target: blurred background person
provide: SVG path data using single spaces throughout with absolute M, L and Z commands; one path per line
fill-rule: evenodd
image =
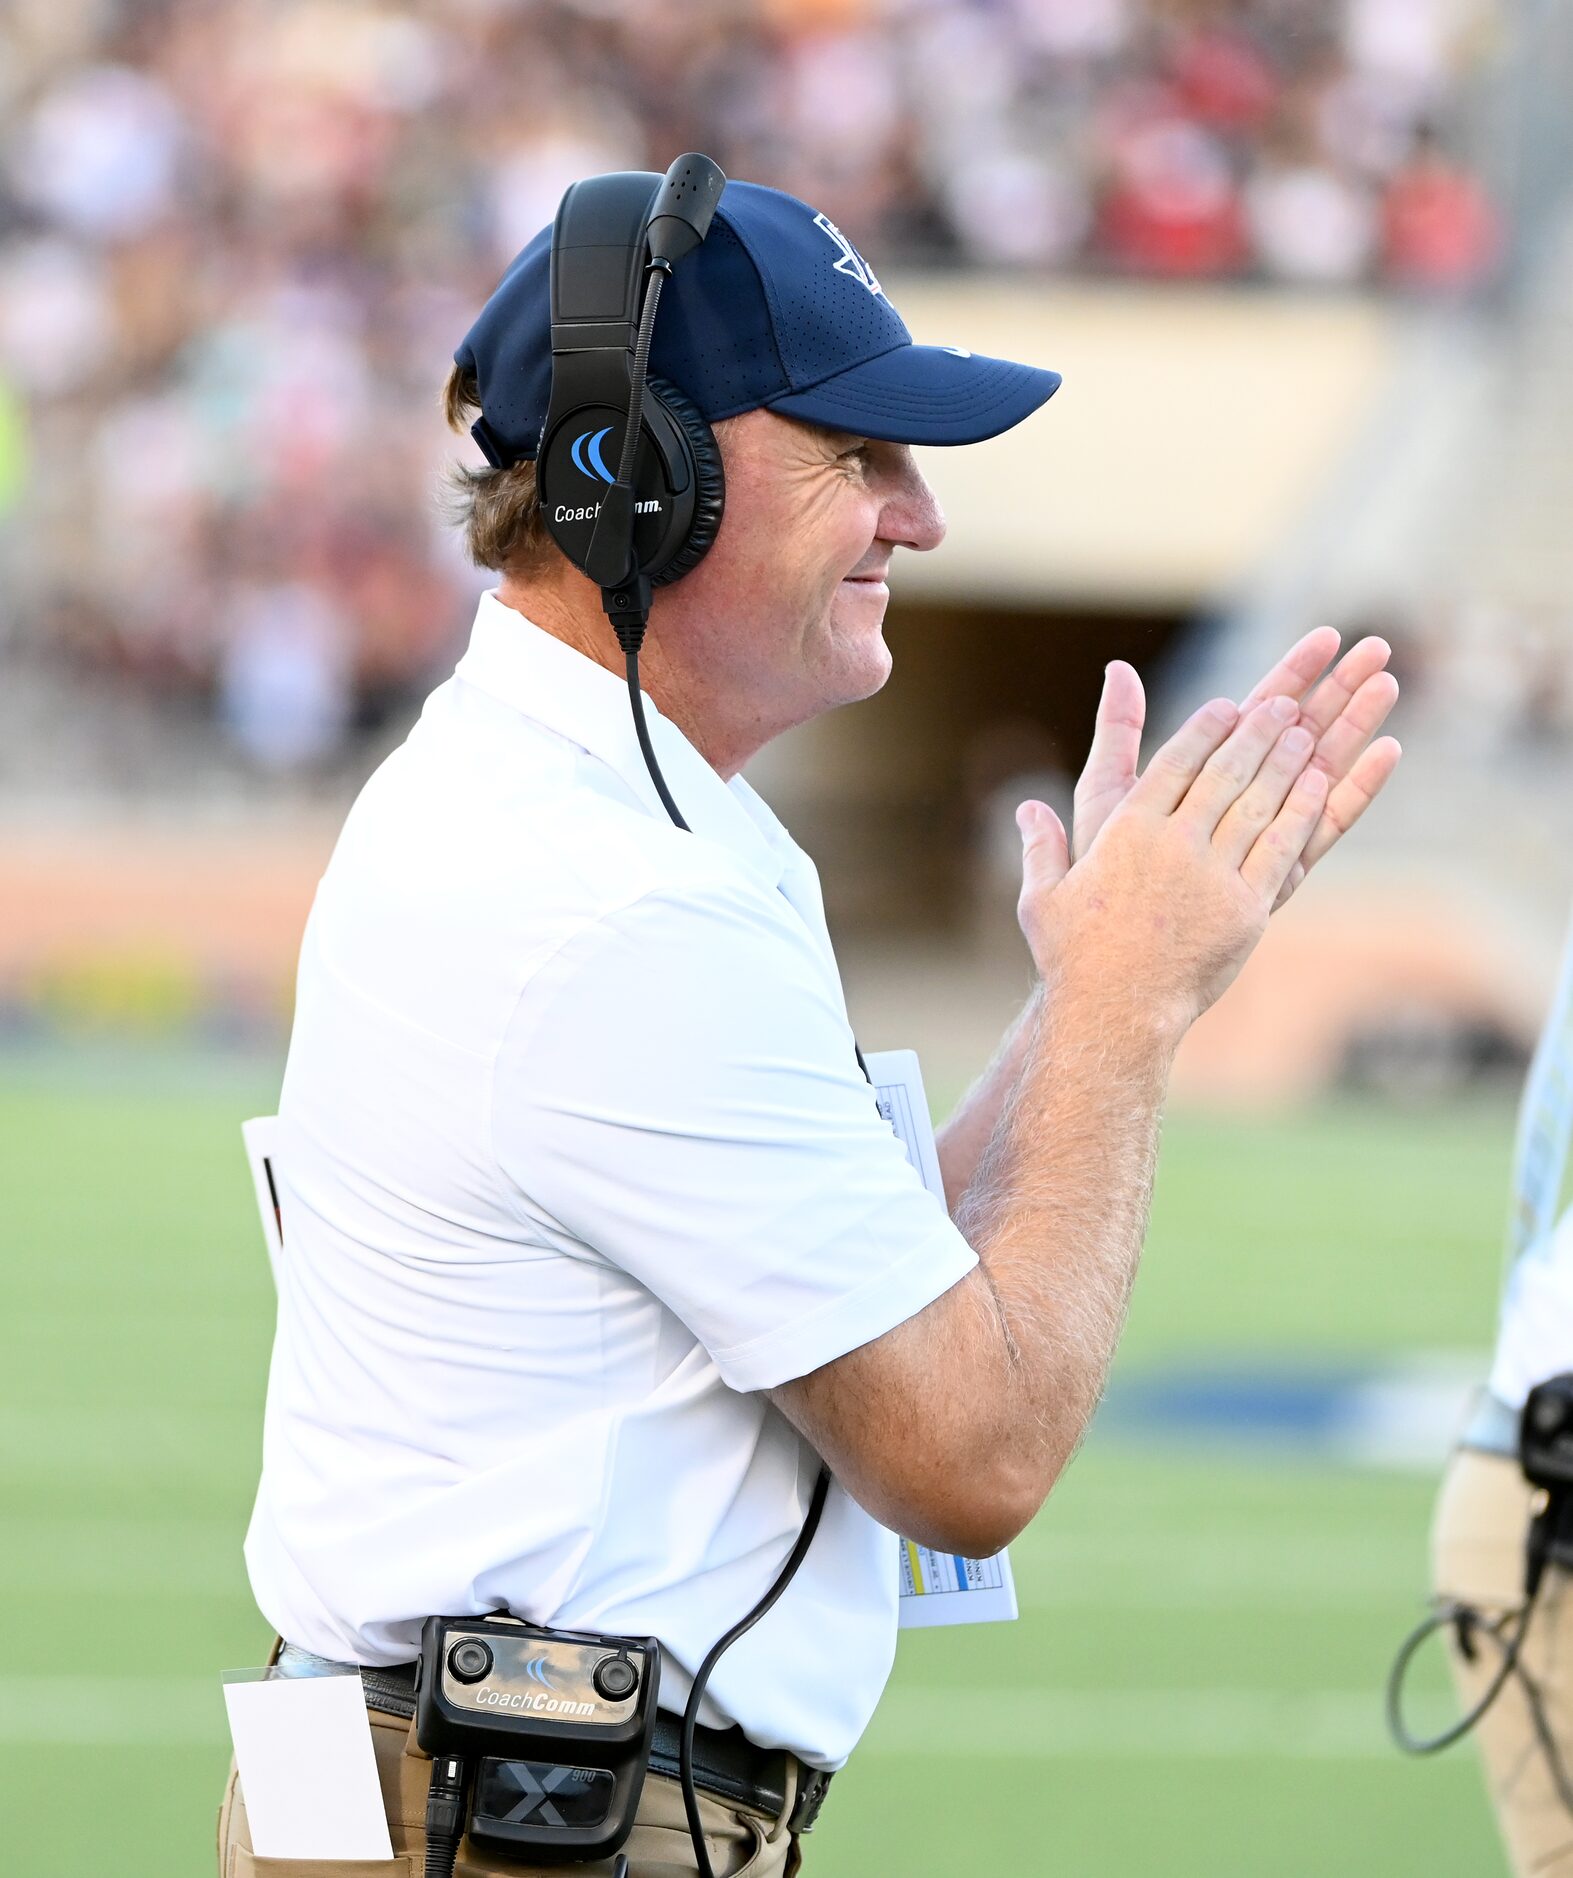
M 1510 1219 L 1510 1258 L 1490 1379 L 1449 1463 L 1438 1504 L 1433 1537 L 1433 1582 L 1439 1610 L 1471 1612 L 1466 1628 L 1454 1622 L 1446 1629 L 1453 1672 L 1466 1713 L 1485 1703 L 1474 1729 L 1512 1869 L 1518 1874 L 1573 1871 L 1573 1698 L 1564 1673 L 1572 1580 L 1564 1558 L 1551 1557 L 1525 1614 L 1530 1527 L 1545 1498 L 1521 1466 L 1521 1419 L 1532 1388 L 1573 1372 L 1573 1210 L 1559 1210 L 1573 1117 L 1573 938 L 1570 933 L 1560 982 L 1521 1101 Z M 1505 1651 L 1511 1638 L 1522 1639 L 1513 1656 L 1521 1672 L 1502 1679 Z

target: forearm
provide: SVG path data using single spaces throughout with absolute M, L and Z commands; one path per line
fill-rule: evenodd
M 936 1134 L 936 1144 L 948 1210 L 956 1218 L 961 1201 L 972 1184 L 984 1154 L 994 1134 L 1007 1101 L 1018 1082 L 1042 1011 L 1044 992 L 1041 980 L 1003 1039 L 992 1060 Z
M 1162 1107 L 1177 1034 L 1098 991 L 1060 983 L 1032 1006 L 1020 1040 L 1019 1071 L 956 1217 L 977 1252 L 995 1302 L 1000 1348 L 999 1454 L 1022 1499 L 1036 1508 L 1077 1446 L 1096 1406 L 1123 1323 L 1148 1221 Z
M 1246 713 L 1217 698 L 1192 715 L 1134 781 L 1115 762 L 1109 787 L 1119 799 L 1072 867 L 1064 827 L 1045 804 L 1023 803 L 1022 930 L 1045 981 L 1018 1028 L 945 1131 L 945 1174 L 958 1226 L 980 1257 L 976 1269 L 884 1334 L 771 1391 L 772 1397 L 875 1519 L 945 1549 L 978 1555 L 1004 1544 L 1033 1517 L 1084 1432 L 1102 1389 L 1124 1317 L 1148 1221 L 1162 1106 L 1175 1047 L 1188 1026 L 1223 993 L 1263 933 L 1270 908 L 1310 843 L 1327 799 L 1327 768 L 1308 767 L 1313 745 L 1277 694 Z

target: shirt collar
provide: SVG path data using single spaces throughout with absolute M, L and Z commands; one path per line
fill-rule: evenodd
M 494 589 L 481 596 L 470 643 L 457 668 L 457 677 L 573 742 L 612 768 L 653 817 L 668 819 L 640 752 L 625 682 L 500 601 Z M 770 809 L 740 776 L 727 784 L 672 722 L 663 717 L 645 692 L 645 711 L 652 744 L 669 790 L 694 834 L 727 847 L 769 886 L 779 885 L 794 845 Z

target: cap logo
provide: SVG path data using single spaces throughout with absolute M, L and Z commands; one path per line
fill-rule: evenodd
M 883 290 L 875 274 L 835 224 L 822 212 L 814 215 L 814 224 L 834 241 L 840 250 L 840 257 L 833 262 L 835 270 L 849 275 L 873 295 L 883 297 Z
M 607 468 L 601 454 L 601 445 L 613 427 L 608 426 L 594 432 L 586 431 L 574 439 L 571 448 L 571 458 L 576 468 L 587 477 L 593 478 L 597 476 L 610 486 L 615 480 L 612 474 Z M 587 455 L 590 462 L 584 461 Z

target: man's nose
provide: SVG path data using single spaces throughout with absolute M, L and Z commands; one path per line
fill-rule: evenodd
M 922 551 L 933 549 L 943 540 L 947 526 L 944 514 L 932 489 L 907 450 L 900 477 L 882 513 L 878 532 L 882 539 Z

